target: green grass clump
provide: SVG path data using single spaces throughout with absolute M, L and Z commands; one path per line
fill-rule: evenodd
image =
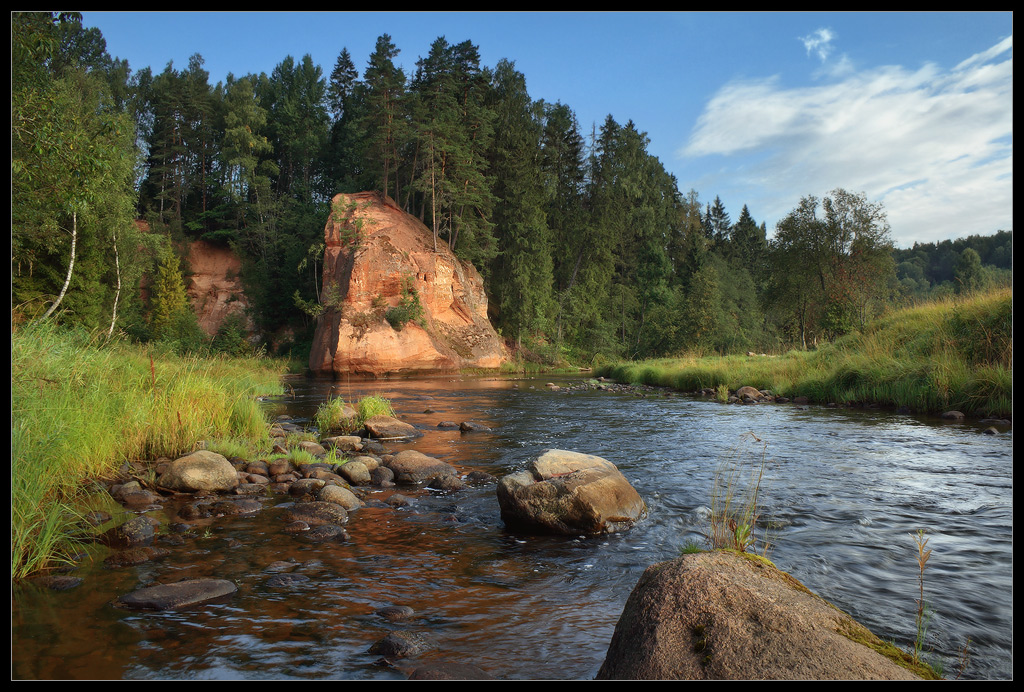
M 377 415 L 383 415 L 395 417 L 396 413 L 387 399 L 378 395 L 373 395 L 362 398 L 354 407 L 347 406 L 341 398 L 331 398 L 320 405 L 313 419 L 314 424 L 322 436 L 332 432 L 340 432 L 349 433 L 358 429 L 364 425 L 366 420 Z M 355 410 L 355 415 L 346 415 L 346 409 Z
M 378 395 L 372 395 L 363 398 L 358 403 L 357 408 L 360 425 L 370 418 L 380 415 L 395 417 L 396 413 L 392 407 L 389 400 Z
M 793 351 L 773 357 L 722 356 L 708 357 L 689 356 L 607 365 L 594 372 L 624 382 L 665 386 L 687 391 L 725 387 L 734 390 L 746 384 L 781 396 L 806 396 L 810 401 L 882 405 L 897 408 L 904 406 L 919 412 L 938 412 L 953 409 L 969 414 L 1012 415 L 1012 289 L 996 289 L 987 293 L 951 298 L 895 311 L 838 340 L 813 351 Z
M 315 425 L 323 436 L 332 431 L 351 432 L 359 427 L 353 418 L 345 415 L 346 405 L 341 398 L 330 398 L 319 406 L 313 420 Z
M 12 578 L 19 578 L 55 563 L 66 562 L 78 551 L 73 538 L 77 520 L 75 509 L 85 479 L 110 476 L 126 461 L 179 455 L 195 450 L 200 440 L 226 438 L 266 441 L 268 425 L 255 396 L 281 392 L 278 366 L 264 359 L 215 357 L 205 358 L 176 356 L 147 347 L 117 341 L 103 345 L 103 338 L 45 323 L 22 328 L 12 333 L 12 459 L 11 482 L 12 518 Z

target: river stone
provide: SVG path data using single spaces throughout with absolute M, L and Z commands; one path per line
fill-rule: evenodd
M 366 485 L 370 484 L 371 480 L 370 472 L 362 462 L 351 461 L 341 466 L 338 469 L 340 476 L 353 485 Z
M 414 609 L 408 606 L 394 605 L 381 607 L 375 610 L 375 614 L 389 621 L 394 622 L 402 621 L 410 619 L 415 613 Z
M 326 446 L 343 452 L 352 451 L 361 451 L 363 446 L 361 437 L 350 435 L 344 435 L 325 438 L 320 443 Z
M 960 421 L 964 420 L 965 416 L 962 412 L 954 410 L 943 412 L 940 417 L 944 420 Z
M 253 496 L 263 494 L 267 489 L 270 480 L 264 478 L 262 482 L 252 482 L 242 483 L 233 490 L 234 494 L 242 496 Z M 263 477 L 255 477 L 259 479 Z
M 262 504 L 257 500 L 249 498 L 234 500 L 227 500 L 217 501 L 210 504 L 210 510 L 213 515 L 224 516 L 228 516 L 248 514 L 253 514 L 259 512 L 262 508 Z
M 408 680 L 491 680 L 495 678 L 475 665 L 465 663 L 446 661 L 432 663 L 418 667 L 410 674 Z
M 266 586 L 272 588 L 288 588 L 302 584 L 307 583 L 311 581 L 310 577 L 302 574 L 282 573 L 270 577 L 266 582 Z
M 313 526 L 324 524 L 345 524 L 348 520 L 347 511 L 341 506 L 330 502 L 316 501 L 296 504 L 286 510 L 286 515 L 289 521 L 301 521 Z
M 77 587 L 83 582 L 83 578 L 67 575 L 45 575 L 31 579 L 31 582 L 35 585 L 57 591 L 62 591 Z
M 300 534 L 301 538 L 306 541 L 316 543 L 321 543 L 329 541 L 338 541 L 343 542 L 349 540 L 349 535 L 342 527 L 332 524 L 323 524 L 311 529 L 307 532 Z
M 387 461 L 386 465 L 394 474 L 394 482 L 405 484 L 420 484 L 445 475 L 457 475 L 456 469 L 446 463 L 415 450 L 404 450 Z
M 381 439 L 404 439 L 423 436 L 421 432 L 411 425 L 398 420 L 392 417 L 384 415 L 379 415 L 369 418 L 365 423 L 365 427 L 370 437 Z
M 597 679 L 640 680 L 703 679 L 917 679 L 910 672 L 870 647 L 883 647 L 883 643 L 855 620 L 808 590 L 800 582 L 760 557 L 721 551 L 688 555 L 648 567 L 631 593 L 618 622 Z
M 303 441 L 298 443 L 297 448 L 314 456 L 322 456 L 327 453 L 323 446 L 313 441 Z
M 394 480 L 394 472 L 389 468 L 385 466 L 379 466 L 370 473 L 372 485 L 382 487 L 390 487 L 395 485 Z
M 101 535 L 101 542 L 112 547 L 126 547 L 145 543 L 151 540 L 155 534 L 155 526 L 159 525 L 158 521 L 146 516 L 135 516 L 122 524 L 107 531 Z
M 485 484 L 497 481 L 496 477 L 486 472 L 476 470 L 469 473 L 466 477 L 466 481 L 471 484 Z
M 377 457 L 368 455 L 359 455 L 352 458 L 349 462 L 357 462 L 363 464 L 369 472 L 380 466 L 380 461 Z
M 138 610 L 166 610 L 183 608 L 217 599 L 225 598 L 235 593 L 238 589 L 233 582 L 227 580 L 204 578 L 146 587 L 118 598 L 112 603 L 115 607 Z
M 325 480 L 309 478 L 295 480 L 291 485 L 289 489 L 289 493 L 294 496 L 301 496 L 309 494 L 314 494 L 327 485 Z
M 142 547 L 130 548 L 113 553 L 104 560 L 104 565 L 108 567 L 120 567 L 133 566 L 145 563 L 155 559 L 163 558 L 170 554 L 169 550 L 162 548 L 146 546 Z
M 290 474 L 293 470 L 290 462 L 286 459 L 279 459 L 271 462 L 268 467 L 268 473 L 270 477 L 280 476 L 281 475 Z
M 233 489 L 239 483 L 237 473 L 234 467 L 224 456 L 210 451 L 201 450 L 172 461 L 158 478 L 158 485 L 166 489 L 183 492 L 208 491 L 225 491 Z
M 428 485 L 429 488 L 444 491 L 453 491 L 462 490 L 467 487 L 466 482 L 457 475 L 443 475 L 432 479 Z
M 482 424 L 470 421 L 464 421 L 459 424 L 459 428 L 461 432 L 474 432 L 478 431 L 483 432 L 488 432 L 492 429 Z
M 745 397 L 749 397 L 755 401 L 760 400 L 764 397 L 759 390 L 751 386 L 742 386 L 735 392 L 735 396 L 742 401 Z
M 647 507 L 636 491 L 612 463 L 600 457 L 563 450 L 548 450 L 528 466 L 527 470 L 505 476 L 497 483 L 497 496 L 503 520 L 507 526 L 532 532 L 567 534 L 602 534 L 626 529 L 645 515 Z
M 347 511 L 352 511 L 360 508 L 364 505 L 356 495 L 346 488 L 335 485 L 327 485 L 319 490 L 317 494 L 317 499 L 322 502 L 326 502 L 333 503 L 342 507 Z
M 412 657 L 436 647 L 435 643 L 423 635 L 414 632 L 400 631 L 395 631 L 389 633 L 370 647 L 369 653 L 380 655 L 388 659 Z

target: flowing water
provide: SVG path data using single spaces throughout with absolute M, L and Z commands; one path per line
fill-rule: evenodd
M 421 428 L 426 436 L 392 448 L 412 447 L 451 463 L 463 473 L 479 469 L 497 476 L 519 469 L 548 447 L 602 455 L 617 465 L 648 503 L 649 516 L 627 533 L 598 537 L 538 537 L 505 532 L 492 483 L 453 493 L 400 489 L 413 503 L 401 509 L 368 506 L 350 514 L 348 543 L 312 545 L 282 531 L 280 512 L 269 508 L 254 516 L 223 518 L 192 534 L 166 558 L 136 567 L 104 569 L 102 551 L 77 571 L 84 584 L 63 593 L 20 584 L 12 592 L 12 678 L 191 679 L 403 679 L 420 663 L 440 661 L 468 662 L 501 679 L 592 679 L 600 666 L 625 601 L 647 565 L 676 557 L 686 541 L 702 541 L 716 466 L 725 458 L 756 465 L 765 453 L 761 527 L 769 529 L 773 562 L 887 640 L 908 649 L 914 640 L 918 590 L 917 550 L 911 535 L 924 528 L 933 551 L 925 573 L 925 599 L 931 609 L 924 658 L 955 674 L 959 649 L 970 638 L 970 660 L 964 678 L 1012 678 L 1012 433 L 981 435 L 983 427 L 883 412 L 774 405 L 740 406 L 650 392 L 643 396 L 583 389 L 545 387 L 545 380 L 440 376 L 418 379 L 334 382 L 289 378 L 290 394 L 268 403 L 272 412 L 308 420 L 329 393 L 351 401 L 370 393 L 388 397 L 401 418 Z M 232 579 L 240 588 L 230 602 L 155 614 L 114 609 L 109 601 L 140 586 L 202 576 Z M 429 635 L 437 648 L 414 658 L 385 663 L 367 648 L 393 629 Z M 309 579 L 281 588 L 267 583 L 281 560 L 297 563 L 293 573 Z M 406 622 L 390 623 L 373 612 L 386 605 L 410 605 L 416 615 Z M 472 420 L 491 427 L 491 433 L 437 429 L 441 420 Z

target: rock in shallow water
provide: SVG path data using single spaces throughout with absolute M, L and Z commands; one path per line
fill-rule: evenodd
M 166 610 L 183 608 L 227 597 L 235 593 L 238 589 L 233 582 L 221 579 L 195 579 L 169 584 L 165 584 L 143 588 L 115 599 L 113 603 L 114 607 L 137 610 Z
M 563 450 L 548 450 L 523 471 L 505 476 L 498 482 L 497 493 L 502 519 L 510 528 L 533 532 L 568 534 L 599 534 L 623 530 L 642 518 L 646 512 L 645 504 L 636 491 L 612 463 L 599 457 Z
M 390 659 L 411 657 L 435 648 L 434 642 L 423 635 L 414 632 L 396 631 L 390 633 L 370 647 L 369 652 Z

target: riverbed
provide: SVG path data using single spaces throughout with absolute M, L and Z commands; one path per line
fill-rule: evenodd
M 591 679 L 601 664 L 623 605 L 646 566 L 676 557 L 687 542 L 702 542 L 716 467 L 725 459 L 753 466 L 766 459 L 758 536 L 767 534 L 775 564 L 888 640 L 909 649 L 915 636 L 919 571 L 913 534 L 923 528 L 933 551 L 925 572 L 925 599 L 932 611 L 923 656 L 954 676 L 959 650 L 970 639 L 966 679 L 1012 678 L 1012 431 L 983 435 L 986 426 L 876 410 L 849 410 L 787 404 L 731 405 L 654 390 L 603 391 L 583 386 L 583 379 L 435 376 L 409 379 L 332 381 L 288 378 L 288 394 L 266 402 L 272 416 L 287 414 L 303 424 L 331 394 L 352 401 L 371 393 L 389 398 L 400 418 L 420 428 L 425 436 L 392 449 L 414 448 L 442 459 L 464 474 L 481 470 L 498 477 L 521 468 L 547 448 L 563 448 L 601 456 L 615 463 L 646 500 L 649 516 L 627 532 L 601 537 L 545 537 L 510 534 L 501 523 L 493 482 L 450 493 L 399 488 L 412 502 L 401 508 L 373 502 L 351 514 L 345 543 L 311 544 L 285 532 L 273 498 L 255 515 L 222 518 L 187 534 L 166 558 L 134 567 L 104 569 L 105 549 L 98 549 L 76 571 L 83 585 L 61 593 L 27 584 L 14 586 L 12 602 L 12 678 L 26 679 L 403 679 L 419 665 L 435 662 L 470 663 L 498 679 Z M 111 600 L 144 585 L 202 576 L 232 579 L 240 589 L 230 601 L 182 611 L 143 613 L 111 608 Z M 393 629 L 427 636 L 435 647 L 414 658 L 385 661 L 368 648 Z M 410 606 L 414 617 L 396 624 L 375 613 L 389 605 Z M 440 421 L 475 421 L 491 429 L 466 433 L 436 427 Z M 299 576 L 285 588 L 271 580 L 281 569 Z M 385 499 L 391 491 L 374 490 L 367 499 Z

